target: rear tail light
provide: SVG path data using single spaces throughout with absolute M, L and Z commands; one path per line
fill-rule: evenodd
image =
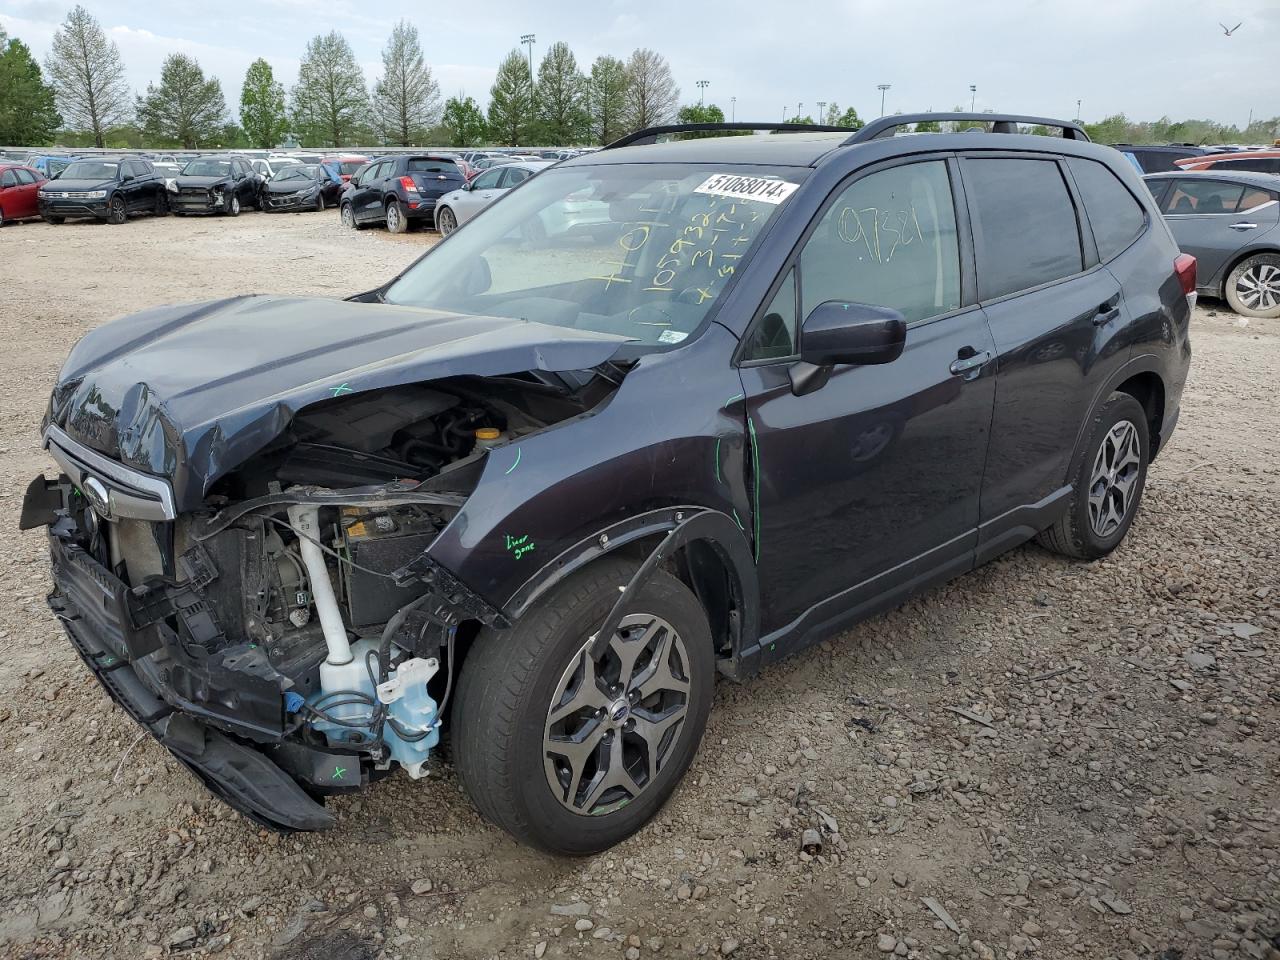
M 1182 286 L 1184 294 L 1190 295 L 1196 293 L 1197 271 L 1197 262 L 1194 256 L 1187 254 L 1181 254 L 1176 259 L 1174 263 L 1175 272 Z
M 400 185 L 406 192 L 415 193 L 418 191 L 418 186 L 412 177 L 408 176 L 402 176 L 399 180 Z
M 1197 300 L 1197 262 L 1194 256 L 1187 254 L 1181 254 L 1174 260 L 1174 270 L 1189 304 L 1193 309 Z

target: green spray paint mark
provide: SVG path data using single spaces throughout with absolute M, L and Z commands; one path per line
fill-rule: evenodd
M 516 452 L 517 454 L 515 460 L 508 469 L 504 472 L 504 476 L 509 474 L 515 470 L 521 460 L 522 452 L 520 448 L 517 448 Z
M 338 780 L 342 778 L 348 770 L 340 766 L 336 766 L 332 776 L 332 780 Z
M 721 438 L 717 437 L 715 449 L 715 477 L 717 482 L 722 483 L 720 454 L 721 446 Z
M 334 398 L 345 394 L 354 392 L 347 382 L 345 382 L 331 389 L 331 393 Z
M 534 550 L 536 545 L 527 534 L 517 538 L 513 537 L 509 535 L 505 535 L 505 548 L 512 553 L 517 560 L 522 558 L 524 554 Z
M 731 405 L 737 401 L 744 399 L 745 395 L 741 393 L 730 398 L 725 402 L 725 406 Z
M 731 508 L 735 520 L 740 528 L 745 531 L 745 527 L 743 525 L 741 520 L 736 512 L 736 508 Z
M 754 558 L 758 564 L 760 549 L 760 508 L 759 501 L 760 479 L 759 453 L 758 442 L 754 426 L 753 419 L 749 416 L 747 421 L 751 443 L 753 468 L 754 548 Z

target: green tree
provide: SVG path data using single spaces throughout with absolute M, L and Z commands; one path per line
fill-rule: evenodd
M 148 139 L 154 143 L 174 143 L 186 148 L 193 148 L 217 143 L 227 119 L 225 102 L 219 79 L 213 77 L 207 78 L 196 60 L 183 53 L 169 55 L 163 62 L 159 87 L 149 83 L 145 95 L 137 97 L 137 114 L 139 123 Z
M 45 67 L 55 91 L 57 105 L 64 119 L 72 128 L 92 131 L 95 146 L 103 148 L 106 129 L 132 120 L 130 93 L 118 48 L 109 40 L 98 22 L 82 6 L 76 5 L 55 34 Z
M 626 132 L 629 81 L 626 66 L 621 60 L 610 56 L 599 56 L 593 64 L 587 84 L 587 109 L 590 135 L 597 143 L 604 145 L 616 140 Z
M 365 119 L 368 114 L 368 97 L 363 74 L 348 42 L 338 31 L 332 31 L 327 34 L 315 36 L 309 43 L 299 69 L 299 79 L 291 93 L 291 124 L 306 144 L 340 147 L 360 139 L 366 131 Z
M 240 117 L 244 133 L 252 146 L 260 148 L 272 148 L 278 144 L 288 127 L 285 108 L 285 93 L 283 85 L 275 80 L 271 66 L 265 59 L 259 58 L 250 65 L 246 73 L 242 88 L 240 106 Z
M 682 124 L 713 123 L 725 123 L 725 117 L 721 108 L 714 104 L 690 104 L 681 108 L 676 115 L 675 122 Z M 680 139 L 692 139 L 708 137 L 719 137 L 727 134 L 717 131 L 702 131 L 682 134 Z
M 439 88 L 425 60 L 417 29 L 402 19 L 394 29 L 383 52 L 383 74 L 375 84 L 373 104 L 379 133 L 385 143 L 408 146 L 422 142 L 430 128 L 440 121 L 441 111 Z
M 814 124 L 815 122 L 812 117 L 808 115 L 796 116 L 787 120 L 786 123 L 791 124 Z
M 16 146 L 40 145 L 52 142 L 62 121 L 56 108 L 53 89 L 45 83 L 39 66 L 24 43 L 16 38 L 7 38 L 4 30 L 0 27 L 0 142 Z
M 1120 113 L 1105 118 L 1101 121 L 1093 124 L 1084 124 L 1085 129 L 1091 140 L 1102 143 L 1109 143 L 1132 142 L 1130 129 L 1131 125 L 1124 113 Z
M 460 96 L 450 98 L 445 102 L 441 122 L 441 126 L 445 133 L 445 145 L 460 147 L 474 147 L 484 142 L 487 134 L 485 116 L 473 98 Z
M 934 120 L 920 121 L 913 126 L 916 133 L 935 132 L 941 132 L 942 130 L 940 123 Z
M 508 145 L 528 144 L 532 138 L 535 120 L 533 86 L 528 64 L 521 52 L 514 48 L 504 59 L 499 66 L 496 78 L 490 92 L 490 103 L 488 111 L 488 124 L 490 135 L 501 143 Z
M 860 118 L 855 108 L 850 107 L 832 118 L 831 125 L 846 127 L 853 130 L 861 129 L 865 124 Z M 834 114 L 836 109 L 836 105 L 832 104 L 829 111 L 829 115 Z
M 587 80 L 578 67 L 576 59 L 566 42 L 560 41 L 550 46 L 539 67 L 536 95 L 536 109 L 540 124 L 540 135 L 550 145 L 565 146 L 585 143 L 589 136 L 590 116 L 588 112 Z
M 669 64 L 660 54 L 648 49 L 636 49 L 627 61 L 628 87 L 628 128 L 633 131 L 652 126 L 668 123 L 676 113 L 679 100 L 679 90 L 675 83 Z

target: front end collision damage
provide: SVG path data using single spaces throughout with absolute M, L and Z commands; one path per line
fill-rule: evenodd
M 707 607 L 724 674 L 739 675 L 736 652 L 756 635 L 757 593 L 750 532 L 749 468 L 736 374 L 692 386 L 717 399 L 706 422 L 679 423 L 652 415 L 653 398 L 691 390 L 664 354 L 597 371 L 571 366 L 616 350 L 616 342 L 584 338 L 526 349 L 537 324 L 516 327 L 516 346 L 492 343 L 475 359 L 403 363 L 397 376 L 365 391 L 298 386 L 268 394 L 265 388 L 239 391 L 236 412 L 206 406 L 199 425 L 168 389 L 125 385 L 123 367 L 73 354 L 52 410 L 46 438 L 66 476 L 31 484 L 22 526 L 49 525 L 56 578 L 50 601 L 81 656 L 111 695 L 221 797 L 260 823 L 284 830 L 322 829 L 332 821 L 322 804 L 325 794 L 355 790 L 400 766 L 417 775 L 438 734 L 454 673 L 454 638 L 509 626 L 558 578 L 603 554 L 625 548 L 638 560 L 662 543 L 641 574 L 661 564 L 677 566 Z M 327 638 L 318 581 L 322 569 L 341 616 Z M 141 477 L 162 480 L 171 490 L 176 518 L 167 518 L 164 496 L 139 490 Z M 447 447 L 485 420 L 498 442 Z M 727 331 L 715 327 L 686 350 L 723 349 Z M 319 531 L 300 535 L 299 507 L 321 518 Z M 128 354 L 130 345 L 116 333 L 105 354 Z M 255 435 L 252 444 L 238 444 L 233 422 Z M 406 383 L 403 378 L 432 371 L 444 377 Z M 417 698 L 393 694 L 398 676 Z M 89 410 L 106 411 L 97 428 L 87 423 Z M 381 438 L 353 450 L 355 434 Z M 406 410 L 425 419 L 405 428 Z M 325 673 L 344 678 L 325 690 Z M 90 479 L 104 485 L 98 505 Z M 392 408 L 401 420 L 382 422 Z

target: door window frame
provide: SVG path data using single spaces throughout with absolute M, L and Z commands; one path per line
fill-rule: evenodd
M 984 300 L 974 302 L 980 305 L 997 304 L 1009 299 L 1044 290 L 1088 275 L 1103 268 L 1099 260 L 1091 228 L 1087 229 L 1082 199 L 1061 155 L 1032 151 L 985 151 L 970 150 L 957 152 L 957 160 L 1006 159 L 1041 161 L 1050 161 L 1055 164 L 1066 188 L 1074 212 L 1082 258 L 1082 269 L 1075 273 Z M 976 239 L 971 236 L 974 253 L 975 284 L 976 280 Z M 959 164 L 961 180 L 963 180 L 963 161 Z
M 1105 162 L 1087 157 L 1070 157 L 1063 159 L 1060 165 L 1065 171 L 1069 190 L 1077 207 L 1077 219 L 1081 227 L 1082 243 L 1085 237 L 1084 223 L 1089 224 L 1088 236 L 1093 248 L 1093 254 L 1098 263 L 1110 263 L 1125 253 L 1151 230 L 1152 220 L 1146 204 L 1129 187 Z M 1138 206 L 1143 218 L 1142 226 L 1126 245 L 1110 257 L 1104 260 L 1093 231 L 1093 225 L 1079 185 L 1076 181 L 1069 161 L 1073 159 L 1085 163 L 1093 163 L 1099 165 L 1125 190 Z M 1079 216 L 1083 211 L 1083 219 Z
M 819 205 L 795 243 L 746 327 L 732 358 L 734 367 L 754 367 L 796 363 L 800 358 L 803 322 L 803 276 L 799 261 L 805 247 L 826 214 L 842 195 L 858 181 L 872 175 L 909 164 L 943 161 L 951 188 L 958 252 L 960 287 L 960 306 L 948 312 L 907 322 L 909 330 L 966 313 L 976 308 L 975 253 L 966 199 L 959 173 L 958 155 L 952 151 L 937 152 L 895 157 L 854 170 L 839 180 Z M 796 351 L 788 356 L 752 359 L 743 356 L 752 339 L 752 335 L 793 269 L 795 273 L 796 321 Z

